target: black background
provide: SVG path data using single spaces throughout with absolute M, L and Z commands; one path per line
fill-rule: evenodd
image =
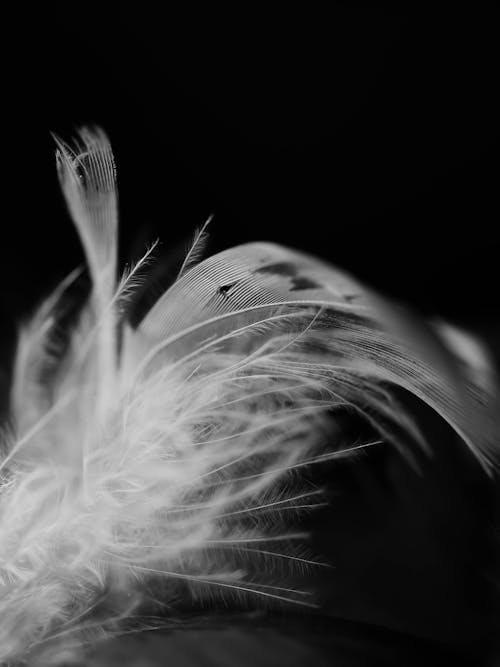
M 142 3 L 108 13 L 75 3 L 27 16 L 20 27 L 12 26 L 4 72 L 4 161 L 0 307 L 3 344 L 9 344 L 16 323 L 52 285 L 82 261 L 81 250 L 58 190 L 51 131 L 69 139 L 80 124 L 98 124 L 106 130 L 114 146 L 119 174 L 122 260 L 136 259 L 149 241 L 161 238 L 160 255 L 177 257 L 195 229 L 213 212 L 210 252 L 251 240 L 272 240 L 316 254 L 354 273 L 369 284 L 428 313 L 451 318 L 493 339 L 498 330 L 498 175 L 499 116 L 498 87 L 499 16 L 492 3 L 465 10 L 422 11 L 405 4 L 394 10 L 380 3 L 330 3 L 331 13 L 287 6 L 275 13 L 239 5 L 238 12 L 194 7 L 182 13 L 153 11 Z M 332 550 L 340 571 L 332 584 L 335 594 L 332 615 L 361 621 L 479 652 L 491 620 L 490 602 L 482 587 L 491 577 L 490 545 L 484 537 L 495 522 L 489 495 L 472 463 L 444 448 L 450 456 L 418 478 L 403 465 L 390 477 L 386 460 L 374 462 L 374 477 L 351 479 L 329 527 L 340 546 Z
M 497 202 L 499 126 L 498 77 L 498 13 L 483 3 L 480 8 L 442 13 L 385 9 L 379 3 L 331 3 L 331 14 L 288 8 L 280 12 L 198 10 L 160 13 L 136 6 L 108 12 L 68 4 L 35 16 L 9 40 L 9 58 L 4 67 L 6 120 L 3 153 L 8 172 L 4 188 L 3 278 L 21 286 L 29 299 L 34 287 L 58 276 L 81 259 L 79 246 L 62 204 L 55 177 L 51 130 L 68 139 L 80 124 L 98 123 L 108 132 L 115 148 L 120 178 L 123 258 L 141 249 L 144 242 L 160 236 L 166 250 L 189 239 L 194 228 L 213 212 L 211 251 L 249 240 L 270 239 L 319 254 L 372 284 L 423 309 L 463 319 L 497 321 Z

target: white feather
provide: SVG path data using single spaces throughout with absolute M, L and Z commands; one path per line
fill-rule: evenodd
M 83 245 L 94 288 L 63 348 L 54 347 L 58 309 L 69 281 L 44 302 L 21 333 L 12 384 L 11 419 L 13 426 L 0 467 L 0 661 L 56 662 L 86 643 L 129 627 L 131 618 L 155 611 L 155 603 L 174 608 L 178 600 L 235 596 L 253 602 L 312 604 L 307 595 L 273 579 L 272 561 L 278 559 L 292 566 L 316 566 L 292 545 L 305 536 L 288 528 L 290 515 L 324 502 L 319 491 L 302 486 L 297 471 L 374 443 L 355 443 L 339 449 L 324 447 L 331 415 L 347 409 L 365 415 L 384 440 L 392 440 L 410 457 L 412 447 L 428 448 L 413 418 L 396 399 L 392 387 L 403 387 L 433 408 L 456 430 L 487 470 L 495 462 L 498 451 L 493 416 L 466 384 L 466 378 L 431 327 L 419 321 L 408 341 L 400 336 L 404 320 L 397 310 L 341 272 L 310 257 L 272 244 L 251 244 L 228 250 L 192 266 L 196 251 L 190 252 L 177 280 L 134 330 L 126 320 L 127 301 L 150 254 L 116 284 L 117 204 L 114 165 L 109 143 L 103 132 L 84 129 L 75 151 L 58 140 L 58 169 L 63 192 Z M 263 575 L 258 554 L 268 562 L 269 576 Z

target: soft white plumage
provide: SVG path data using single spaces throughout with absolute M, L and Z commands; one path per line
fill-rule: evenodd
M 270 602 L 308 604 L 308 596 L 272 579 L 272 559 L 314 567 L 293 545 L 303 536 L 286 527 L 290 513 L 322 503 L 319 491 L 301 485 L 296 470 L 343 454 L 345 450 L 325 447 L 327 426 L 337 410 L 362 412 L 380 434 L 411 456 L 411 447 L 427 447 L 412 417 L 397 400 L 392 389 L 395 385 L 412 393 L 440 414 L 458 433 L 488 471 L 495 461 L 497 443 L 486 391 L 456 360 L 438 329 L 412 319 L 410 336 L 406 316 L 337 270 L 313 258 L 272 244 L 258 243 L 232 248 L 193 266 L 197 249 L 189 255 L 176 281 L 134 330 L 127 320 L 127 306 L 147 257 L 116 284 L 117 204 L 114 163 L 108 140 L 102 132 L 84 129 L 74 150 L 58 140 L 58 169 L 63 192 L 83 245 L 92 282 L 91 294 L 66 338 L 60 336 L 60 310 L 72 275 L 40 307 L 20 333 L 11 389 L 11 420 L 0 468 L 0 662 L 55 662 L 86 643 L 140 623 L 139 616 L 201 596 L 238 596 Z M 267 576 L 255 565 L 256 551 L 269 558 Z M 353 448 L 371 444 L 355 442 Z

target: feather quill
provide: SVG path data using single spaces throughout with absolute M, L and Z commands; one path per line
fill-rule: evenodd
M 405 313 L 337 269 L 301 253 L 269 243 L 252 243 L 232 248 L 196 264 L 208 222 L 197 235 L 176 280 L 135 329 L 127 322 L 127 304 L 133 299 L 135 282 L 149 260 L 149 254 L 117 281 L 117 201 L 115 167 L 109 141 L 101 130 L 83 129 L 73 148 L 56 138 L 59 179 L 68 208 L 82 242 L 93 287 L 64 346 L 58 345 L 57 324 L 71 276 L 40 306 L 20 334 L 12 381 L 10 423 L 0 467 L 0 663 L 54 664 L 96 640 L 133 627 L 147 627 L 146 615 L 170 608 L 173 617 L 178 602 L 232 598 L 246 604 L 312 604 L 306 592 L 277 581 L 271 564 L 277 560 L 292 568 L 318 566 L 293 545 L 305 536 L 286 527 L 295 514 L 322 504 L 322 493 L 301 484 L 297 471 L 370 446 L 373 442 L 324 447 L 334 415 L 349 411 L 364 415 L 384 441 L 395 443 L 410 460 L 416 450 L 430 451 L 412 414 L 398 401 L 395 388 L 410 392 L 437 412 L 460 436 L 488 472 L 498 461 L 497 423 L 489 407 L 497 388 L 491 382 L 479 391 L 477 366 L 469 373 L 434 327 L 414 317 L 410 336 Z M 270 575 L 263 575 L 259 557 L 264 558 Z

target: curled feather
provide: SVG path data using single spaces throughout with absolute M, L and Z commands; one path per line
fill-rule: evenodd
M 494 381 L 481 385 L 477 363 L 457 362 L 447 338 L 432 325 L 415 318 L 409 335 L 407 315 L 339 270 L 293 250 L 262 242 L 235 247 L 193 265 L 205 228 L 197 236 L 176 281 L 134 329 L 127 320 L 127 304 L 133 300 L 135 281 L 147 264 L 150 253 L 120 279 L 116 279 L 117 205 L 115 169 L 109 142 L 101 130 L 84 129 L 74 149 L 58 139 L 58 169 L 62 190 L 83 245 L 93 289 L 72 327 L 67 345 L 58 347 L 54 329 L 67 280 L 40 307 L 20 335 L 12 385 L 10 429 L 0 466 L 0 661 L 58 661 L 95 640 L 135 627 L 148 627 L 147 617 L 162 608 L 165 624 L 180 602 L 237 600 L 243 604 L 315 605 L 307 591 L 296 589 L 278 574 L 275 562 L 286 565 L 286 572 L 323 565 L 300 549 L 304 534 L 289 529 L 296 514 L 323 505 L 322 491 L 300 482 L 300 471 L 383 441 L 397 445 L 410 460 L 417 451 L 431 452 L 412 414 L 398 399 L 398 391 L 410 392 L 449 424 L 488 472 L 498 461 L 497 423 L 488 405 L 497 391 Z M 363 416 L 377 433 L 374 441 L 327 443 L 337 416 L 347 412 Z

